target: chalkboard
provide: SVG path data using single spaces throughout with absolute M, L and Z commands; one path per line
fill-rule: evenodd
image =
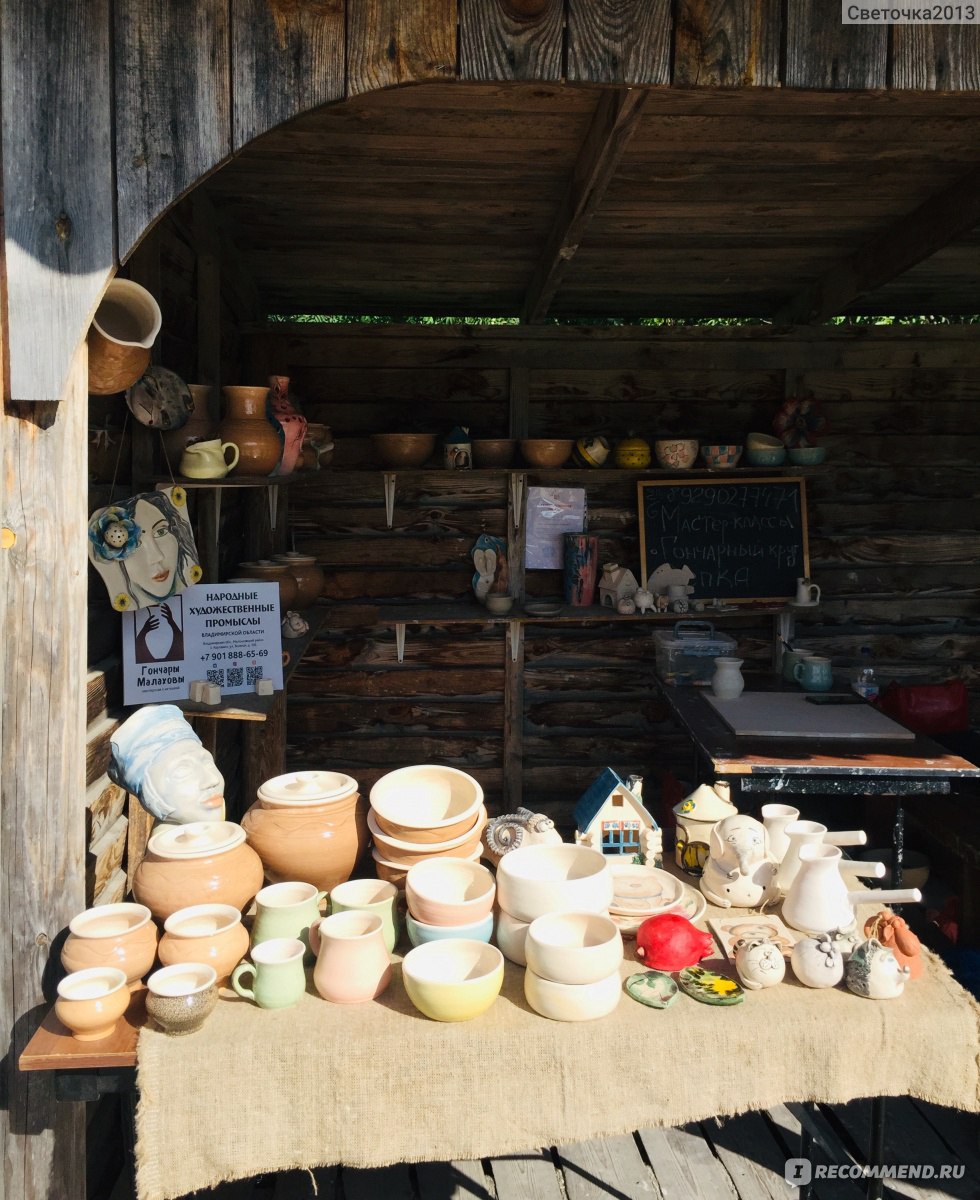
M 809 576 L 805 483 L 802 478 L 777 477 L 731 480 L 654 481 L 637 483 L 643 585 L 659 595 L 671 571 L 680 572 L 668 581 L 689 583 L 692 597 L 734 601 L 784 601 L 795 597 L 797 578 Z

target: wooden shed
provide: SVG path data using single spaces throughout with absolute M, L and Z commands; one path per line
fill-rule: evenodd
M 635 469 L 382 469 L 372 451 L 372 433 L 466 426 L 482 437 L 674 436 L 725 442 L 764 429 L 787 396 L 813 395 L 828 419 L 826 465 L 806 469 L 812 572 L 824 591 L 820 609 L 797 620 L 797 637 L 847 667 L 868 647 L 882 676 L 909 682 L 962 678 L 980 706 L 980 563 L 977 550 L 980 329 L 980 36 L 976 25 L 843 24 L 838 6 L 811 0 L 183 0 L 10 0 L 1 17 L 4 212 L 2 606 L 0 1013 L 5 1032 L 2 1197 L 82 1197 L 85 1189 L 85 1106 L 57 1101 L 52 1078 L 18 1073 L 16 1059 L 45 1011 L 68 918 L 94 900 L 121 895 L 146 830 L 105 775 L 109 737 L 122 716 L 116 616 L 86 575 L 86 517 L 122 481 L 134 491 L 167 475 L 157 444 L 141 426 L 107 475 L 90 470 L 89 445 L 123 438 L 122 397 L 88 398 L 85 336 L 102 292 L 119 271 L 157 296 L 165 319 L 155 358 L 187 380 L 219 386 L 287 375 L 307 417 L 333 430 L 333 464 L 291 484 L 271 507 L 263 489 L 225 497 L 220 527 L 205 497 L 194 498 L 216 580 L 269 545 L 314 553 L 327 572 L 318 632 L 265 721 L 204 721 L 238 803 L 277 765 L 332 765 L 369 786 L 391 767 L 436 760 L 474 772 L 496 813 L 524 802 L 569 827 L 575 800 L 603 766 L 656 782 L 686 769 L 687 744 L 651 688 L 654 648 L 649 620 L 609 614 L 492 620 L 472 602 L 472 544 L 482 532 L 507 539 L 513 593 L 541 599 L 561 590 L 554 573 L 524 570 L 521 516 L 528 486 L 583 486 L 603 561 L 639 564 Z M 778 613 L 754 610 L 725 620 L 750 665 L 770 662 Z

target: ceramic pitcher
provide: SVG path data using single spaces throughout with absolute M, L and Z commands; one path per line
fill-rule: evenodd
M 801 849 L 807 845 L 823 844 L 837 846 L 854 846 L 866 844 L 867 836 L 865 832 L 858 830 L 828 831 L 827 827 L 821 823 L 809 820 L 795 820 L 790 822 L 783 828 L 788 844 L 782 858 L 777 879 L 777 887 L 785 895 L 793 881 L 799 868 Z
M 238 464 L 239 458 L 239 449 L 233 442 L 223 442 L 217 438 L 194 443 L 185 447 L 180 460 L 179 467 L 180 474 L 188 478 L 203 479 L 221 479 Z M 228 455 L 229 451 L 233 452 L 230 461 Z
M 797 583 L 796 596 L 796 603 L 804 605 L 815 605 L 820 602 L 821 590 L 819 586 L 806 578 L 798 578 L 796 582 Z
M 323 998 L 336 1003 L 357 1003 L 374 999 L 386 989 L 392 978 L 391 964 L 384 938 L 382 918 L 376 914 L 357 911 L 343 911 L 324 917 L 310 929 L 311 945 L 317 957 L 313 977 L 315 987 Z

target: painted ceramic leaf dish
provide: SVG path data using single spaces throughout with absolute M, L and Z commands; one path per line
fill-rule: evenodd
M 685 968 L 678 973 L 678 983 L 682 991 L 694 999 L 706 1004 L 719 1006 L 739 1004 L 744 1000 L 744 992 L 739 983 L 729 977 L 696 965 Z
M 668 973 L 652 970 L 635 973 L 628 977 L 625 983 L 625 989 L 631 998 L 648 1007 L 665 1010 L 678 996 L 678 986 Z
M 665 911 L 681 901 L 683 882 L 661 869 L 636 863 L 611 864 L 614 893 L 609 909 L 610 913 L 623 916 L 638 915 L 648 916 Z

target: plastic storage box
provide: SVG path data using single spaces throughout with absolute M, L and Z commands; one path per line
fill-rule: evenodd
M 732 656 L 737 648 L 735 639 L 725 634 L 716 632 L 712 623 L 707 621 L 691 620 L 677 622 L 671 630 L 654 632 L 657 673 L 665 683 L 673 686 L 682 685 L 709 686 L 715 669 L 714 658 L 721 656 Z

